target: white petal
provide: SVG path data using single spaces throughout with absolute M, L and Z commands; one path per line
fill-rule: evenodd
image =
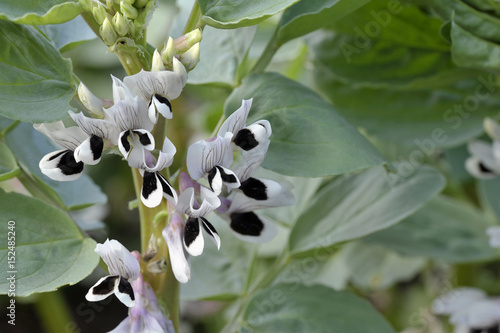
M 485 118 L 483 124 L 483 126 L 487 134 L 495 141 L 500 140 L 500 127 L 498 123 L 494 120 L 490 118 Z
M 491 179 L 496 177 L 497 175 L 495 171 L 491 168 L 482 160 L 477 157 L 473 156 L 471 156 L 466 160 L 465 165 L 466 170 L 472 175 L 477 178 L 482 179 Z
M 105 138 L 112 142 L 112 143 L 116 145 L 118 140 L 119 130 L 114 124 L 106 120 L 100 119 L 96 119 L 87 117 L 86 118 L 82 112 L 76 113 L 69 111 L 68 112 L 71 117 L 80 128 L 88 135 L 93 135 L 97 136 L 101 138 Z
M 496 171 L 500 171 L 500 166 L 497 162 L 493 154 L 493 150 L 492 145 L 483 141 L 474 141 L 469 143 L 467 147 L 472 156 L 477 158 L 481 160 L 486 167 L 492 170 Z
M 191 187 L 186 189 L 180 194 L 176 208 L 178 211 L 183 213 L 191 217 L 195 217 L 204 216 L 210 212 L 214 210 L 220 206 L 220 199 L 213 192 L 208 189 L 204 187 L 200 187 L 200 195 L 202 202 L 198 209 L 194 209 L 195 197 L 195 193 L 194 188 Z
M 49 138 L 57 144 L 69 150 L 75 150 L 88 136 L 83 130 L 76 126 L 65 128 L 62 120 L 57 122 L 38 124 L 34 124 L 34 128 Z
M 229 116 L 218 131 L 218 136 L 224 136 L 228 132 L 229 132 L 235 135 L 244 127 L 252 104 L 253 98 L 248 100 L 242 100 L 242 103 L 239 109 Z
M 189 218 L 186 222 L 184 229 L 184 233 L 183 238 L 184 246 L 187 252 L 193 256 L 198 256 L 202 254 L 204 247 L 204 241 L 201 230 L 201 224 L 198 218 Z
M 468 303 L 466 307 L 463 311 L 455 312 L 450 318 L 451 324 L 467 326 L 473 328 L 488 328 L 498 324 L 500 321 L 500 307 L 498 300 L 488 299 Z
M 163 230 L 162 234 L 168 246 L 171 266 L 176 279 L 181 283 L 186 283 L 190 278 L 190 268 L 188 263 L 184 254 L 182 236 L 184 225 L 182 218 L 179 213 L 173 213 L 171 223 Z
M 265 158 L 270 141 L 265 141 L 267 142 L 262 143 L 259 147 L 250 151 L 241 151 L 242 161 L 241 165 L 234 169 L 236 174 L 240 180 L 242 182 L 249 178 L 261 165 Z
M 92 135 L 87 138 L 82 144 L 75 149 L 74 153 L 74 157 L 76 162 L 82 162 L 89 165 L 94 165 L 98 164 L 101 159 L 102 154 L 103 150 L 103 143 L 102 138 Z
M 140 273 L 140 267 L 136 258 L 119 242 L 115 240 L 111 240 L 107 239 L 104 244 L 97 244 L 95 250 L 101 257 L 106 264 L 111 275 L 120 275 L 126 279 L 132 281 L 138 278 Z
M 80 83 L 78 90 L 78 95 L 80 100 L 86 109 L 90 111 L 94 115 L 98 117 L 104 117 L 103 107 L 105 106 L 102 100 L 97 97 L 93 94 L 91 92 L 83 83 Z
M 479 300 L 486 299 L 486 295 L 484 291 L 476 288 L 459 288 L 451 291 L 445 294 L 434 301 L 432 307 L 432 312 L 436 314 L 443 315 L 449 315 L 461 309 L 474 302 Z
M 165 69 L 161 56 L 157 49 L 156 48 L 153 54 L 151 70 L 153 72 L 157 72 L 164 71 Z
M 136 129 L 131 131 L 135 134 L 134 137 L 134 147 L 141 147 L 141 146 L 145 149 L 151 151 L 155 148 L 155 140 L 153 136 L 150 132 L 150 131 L 143 129 Z
M 118 285 L 120 277 L 118 276 L 105 276 L 97 281 L 89 290 L 85 297 L 89 301 L 93 302 L 100 301 L 106 298 L 114 293 Z
M 132 98 L 134 99 L 121 100 L 117 102 L 111 107 L 104 110 L 106 114 L 106 120 L 113 122 L 117 126 L 120 131 L 128 130 L 143 129 L 150 131 L 154 128 L 154 123 L 149 119 L 148 112 L 148 105 L 138 97 Z
M 81 162 L 77 162 L 74 157 L 74 152 L 70 150 L 59 150 L 48 154 L 43 157 L 39 163 L 40 171 L 45 175 L 54 180 L 61 181 L 72 181 L 78 179 L 81 175 L 85 165 Z
M 115 289 L 115 295 L 122 303 L 128 307 L 131 307 L 135 305 L 135 297 L 134 292 L 131 285 L 127 280 L 122 277 L 121 276 L 118 284 Z
M 492 153 L 496 163 L 496 165 L 500 165 L 500 141 L 495 140 L 492 144 Z
M 202 217 L 200 217 L 201 222 L 204 229 L 209 235 L 214 242 L 217 247 L 218 251 L 220 248 L 220 242 L 221 244 L 220 238 L 216 230 L 213 226 L 209 221 Z
M 182 91 L 183 86 L 181 77 L 176 73 L 171 71 L 149 72 L 142 70 L 140 72 L 134 75 L 125 77 L 124 82 L 131 90 L 133 94 L 140 97 L 145 102 L 149 103 L 149 102 L 154 94 L 158 94 L 170 100 L 172 100 L 178 97 Z
M 251 177 L 241 184 L 240 189 L 244 195 L 236 194 L 230 199 L 234 201 L 231 206 L 231 211 L 252 211 L 258 209 L 270 207 L 275 207 L 292 205 L 296 202 L 292 191 L 293 185 L 283 181 L 282 184 L 270 179 L 254 178 Z
M 163 198 L 163 188 L 158 177 L 156 173 L 153 173 L 145 171 L 143 177 L 143 185 L 141 191 L 141 200 L 145 206 L 150 208 L 157 207 L 161 202 Z
M 489 237 L 489 243 L 491 247 L 496 248 L 500 248 L 500 226 L 492 226 L 487 228 L 486 233 Z
M 265 145 L 269 146 L 269 138 L 272 133 L 271 127 L 270 123 L 266 120 L 260 120 L 242 129 L 234 135 L 233 141 L 236 145 L 245 151 L 250 151 L 259 149 L 259 146 Z
M 178 198 L 176 190 L 172 187 L 172 186 L 161 174 L 157 174 L 159 180 L 163 190 L 163 197 L 172 202 L 175 206 L 178 202 Z
M 278 233 L 278 227 L 272 222 L 267 219 L 252 212 L 248 212 L 244 213 L 234 213 L 230 214 L 230 225 L 231 229 L 237 238 L 248 242 L 263 243 L 271 241 Z
M 160 94 L 154 94 L 151 99 L 151 103 L 149 107 L 149 115 L 151 119 L 151 113 L 154 111 L 156 115 L 157 112 L 161 114 L 164 118 L 168 119 L 172 119 L 173 115 L 171 106 L 170 101 L 162 96 L 158 95 Z
M 111 76 L 113 83 L 112 87 L 113 93 L 113 99 L 115 104 L 119 101 L 130 99 L 133 99 L 135 96 L 127 86 L 120 80 L 112 75 Z
M 238 178 L 234 172 L 229 169 L 220 166 L 216 166 L 208 173 L 208 180 L 211 188 L 213 192 L 218 196 L 221 192 L 222 188 L 222 184 L 226 184 L 227 187 L 232 189 L 240 187 L 240 182 Z
M 159 152 L 158 159 L 155 165 L 148 166 L 146 162 L 143 168 L 147 171 L 152 172 L 156 172 L 168 167 L 172 164 L 174 157 L 176 153 L 176 148 L 170 140 L 166 136 L 165 138 L 162 150 Z
M 218 136 L 212 139 L 211 141 L 201 140 L 191 145 L 188 149 L 186 160 L 187 168 L 189 173 L 193 179 L 197 180 L 203 177 L 203 175 L 209 172 L 215 166 L 229 167 L 232 163 L 233 153 L 231 146 L 232 133 L 226 133 L 225 137 Z
M 173 72 L 177 74 L 179 76 L 181 83 L 181 84 L 183 88 L 186 84 L 187 80 L 187 72 L 184 66 L 178 59 L 174 57 L 173 60 Z

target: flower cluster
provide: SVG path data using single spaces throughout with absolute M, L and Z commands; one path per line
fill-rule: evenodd
M 484 121 L 484 128 L 486 132 L 492 139 L 494 143 L 490 143 L 479 140 L 469 143 L 468 148 L 469 152 L 471 155 L 466 161 L 465 166 L 469 173 L 474 176 L 481 179 L 490 179 L 496 177 L 500 172 L 500 125 L 495 121 L 487 117 Z
M 489 297 L 481 290 L 473 288 L 460 288 L 451 291 L 437 299 L 433 305 L 433 312 L 436 314 L 450 316 L 450 321 L 455 327 L 455 333 L 496 333 L 500 332 L 500 297 Z

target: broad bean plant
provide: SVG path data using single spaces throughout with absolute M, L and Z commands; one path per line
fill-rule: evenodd
M 498 76 L 500 69 L 500 3 L 496 0 L 53 0 L 42 1 L 4 0 L 0 4 L 0 295 L 0 305 L 7 310 L 0 324 L 1 332 L 99 332 L 170 333 L 191 332 L 474 333 L 500 333 L 500 224 L 500 99 Z

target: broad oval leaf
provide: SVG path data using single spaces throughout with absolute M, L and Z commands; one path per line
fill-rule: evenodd
M 362 173 L 344 176 L 336 179 L 323 189 L 307 209 L 302 213 L 291 232 L 289 246 L 292 253 L 297 254 L 323 248 L 327 248 L 339 243 L 359 238 L 394 225 L 413 213 L 423 206 L 434 196 L 442 190 L 445 184 L 445 179 L 438 171 L 428 166 L 423 166 L 405 177 L 400 176 L 395 173 L 389 173 L 382 167 L 368 169 Z
M 202 19 L 205 23 L 216 28 L 227 29 L 248 26 L 256 24 L 298 2 L 300 0 L 274 0 L 258 1 L 236 0 L 198 0 L 200 8 L 203 14 Z
M 371 306 L 369 302 L 349 292 L 335 291 L 324 286 L 315 285 L 310 287 L 294 284 L 279 284 L 260 291 L 253 297 L 244 312 L 241 333 L 277 332 L 300 333 L 306 332 L 325 333 L 345 333 L 349 332 L 378 333 L 391 333 L 395 332 L 388 322 Z
M 371 0 L 364 0 L 355 1 L 347 0 L 338 0 L 316 1 L 302 0 L 285 10 L 280 20 L 277 40 L 277 44 L 281 45 L 292 39 L 305 35 L 318 29 L 328 24 L 330 24 L 361 7 Z
M 282 174 L 303 177 L 315 177 L 340 174 L 383 164 L 384 160 L 377 150 L 354 128 L 348 123 L 326 102 L 315 93 L 303 85 L 275 73 L 265 73 L 263 74 L 253 74 L 243 80 L 243 84 L 231 93 L 225 105 L 225 115 L 229 115 L 241 105 L 242 99 L 253 98 L 252 108 L 250 112 L 248 124 L 259 119 L 265 119 L 271 122 L 273 133 L 271 137 L 271 144 L 263 165 L 266 168 Z
M 2 47 L 0 51 L 0 84 L 2 88 L 0 92 L 0 114 L 8 118 L 34 123 L 55 121 L 66 117 L 69 106 L 69 102 L 72 98 L 76 89 L 72 76 L 72 70 L 71 61 L 62 57 L 58 50 L 34 27 L 18 25 L 7 21 L 0 20 L 0 43 Z
M 27 296 L 36 292 L 46 292 L 55 290 L 64 285 L 77 283 L 90 274 L 98 263 L 99 257 L 94 251 L 96 243 L 92 239 L 84 237 L 74 222 L 62 211 L 37 199 L 14 193 L 6 193 L 0 190 L 0 232 L 6 239 L 0 246 L 0 280 L 0 294 L 8 294 L 9 286 L 8 277 L 13 273 L 16 277 L 16 296 Z M 8 248 L 7 236 L 15 236 L 15 249 Z M 8 252 L 15 251 L 15 262 L 11 259 L 13 255 Z
M 82 9 L 78 1 L 74 0 L 48 0 L 38 1 L 16 0 L 2 0 L 0 3 L 0 19 L 12 21 L 21 24 L 37 25 L 46 24 L 56 24 L 66 22 L 74 18 L 79 15 Z
M 385 230 L 380 231 L 365 238 L 367 242 L 382 245 L 408 256 L 423 256 L 444 262 L 455 263 L 462 263 L 489 260 L 498 258 L 498 251 L 490 247 L 486 233 L 486 228 L 491 225 L 489 219 L 481 212 L 469 204 L 442 196 L 438 196 L 421 209 L 400 223 Z
M 42 174 L 39 168 L 39 162 L 43 156 L 57 149 L 47 137 L 35 130 L 31 124 L 22 123 L 6 136 L 6 142 L 20 164 L 22 164 L 30 173 L 39 186 L 43 186 L 49 191 L 53 193 L 52 199 L 59 203 L 63 207 L 68 210 L 72 210 L 84 208 L 96 204 L 101 204 L 106 203 L 107 197 L 93 181 L 90 177 L 85 174 L 75 181 L 69 182 L 61 182 L 53 180 Z
M 0 141 L 0 182 L 14 177 L 18 175 L 20 171 L 14 156 L 7 145 Z
M 459 68 L 453 63 L 449 46 L 440 35 L 441 20 L 428 16 L 415 6 L 402 6 L 400 12 L 390 16 L 386 1 L 375 1 L 348 16 L 333 26 L 336 31 L 318 35 L 312 42 L 315 66 L 315 81 L 318 87 L 347 120 L 364 129 L 367 134 L 383 141 L 394 142 L 401 145 L 412 146 L 425 144 L 433 146 L 429 154 L 434 154 L 437 147 L 452 147 L 464 143 L 482 132 L 482 119 L 495 114 L 500 106 L 495 76 L 468 69 Z M 434 140 L 434 131 L 442 132 L 442 136 Z M 380 11 L 385 11 L 384 17 L 380 18 Z
M 55 46 L 61 53 L 66 52 L 87 41 L 98 38 L 81 16 L 77 16 L 76 18 L 66 23 L 54 25 L 44 25 L 37 27 L 43 31 L 48 38 L 52 41 Z

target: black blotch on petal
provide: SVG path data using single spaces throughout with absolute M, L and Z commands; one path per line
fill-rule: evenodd
M 142 196 L 146 199 L 148 199 L 149 195 L 157 189 L 157 184 L 156 177 L 155 173 L 150 173 L 152 172 L 145 171 L 143 177 Z
M 215 167 L 219 170 L 219 171 L 221 175 L 223 182 L 230 183 L 235 183 L 238 181 L 235 175 L 233 174 L 229 174 L 225 173 L 224 169 L 218 166 Z
M 101 283 L 97 285 L 92 288 L 92 293 L 95 295 L 106 295 L 111 293 L 114 289 L 116 281 L 119 277 L 120 276 L 107 276 Z
M 230 215 L 231 221 L 230 227 L 236 232 L 243 235 L 250 236 L 260 236 L 264 228 L 264 225 L 257 215 L 252 212 L 247 212 L 245 213 L 233 213 Z
M 136 131 L 133 132 L 138 135 L 140 143 L 144 146 L 151 144 L 151 141 L 147 133 L 143 133 Z
M 154 95 L 159 102 L 168 106 L 171 112 L 172 112 L 172 109 L 170 101 L 166 98 L 158 94 L 156 94 Z
M 48 160 L 49 161 L 51 161 L 55 159 L 68 151 L 69 150 L 65 150 L 51 156 Z
M 57 168 L 59 168 L 63 174 L 68 176 L 71 175 L 78 174 L 82 172 L 84 167 L 84 163 L 80 161 L 81 162 L 76 162 L 76 161 L 74 157 L 74 152 L 69 150 L 66 150 L 59 161 L 57 165 Z
M 122 144 L 122 145 L 127 153 L 130 151 L 130 144 L 127 139 L 130 134 L 130 132 L 128 131 L 121 136 L 120 140 Z
M 198 236 L 200 232 L 199 223 L 197 218 L 189 218 L 186 222 L 184 229 L 184 242 L 187 247 L 189 247 L 195 240 Z
M 135 298 L 132 286 L 131 285 L 127 280 L 122 277 L 120 277 L 120 279 L 118 287 L 118 291 L 121 293 L 123 293 L 129 295 L 132 301 L 136 299 Z
M 164 178 L 161 174 L 157 173 L 158 178 L 163 189 L 163 192 L 172 197 L 173 197 L 172 187 L 165 177 Z
M 207 233 L 212 234 L 217 234 L 218 236 L 218 233 L 213 225 L 207 220 L 203 217 L 200 217 L 203 223 L 202 222 L 203 227 Z
M 486 166 L 483 162 L 479 162 L 479 165 L 478 165 L 481 172 L 486 173 L 494 174 L 492 173 L 494 173 L 493 170 L 492 170 Z
M 217 166 L 215 166 L 209 171 L 208 175 L 208 179 L 209 185 L 212 191 L 214 191 L 213 187 L 212 186 L 213 179 L 214 179 L 216 175 L 218 170 Z
M 98 160 L 102 155 L 104 145 L 103 140 L 103 139 L 95 135 L 92 135 L 90 139 L 90 147 L 93 155 L 93 159 L 96 160 Z
M 256 147 L 259 143 L 255 138 L 254 134 L 248 129 L 246 128 L 242 128 L 237 134 L 234 140 L 234 143 L 241 148 L 246 151 L 250 150 Z
M 240 188 L 246 196 L 252 198 L 256 200 L 266 200 L 268 199 L 267 192 L 267 188 L 265 184 L 261 181 L 255 178 L 250 177 L 246 181 L 242 182 Z

